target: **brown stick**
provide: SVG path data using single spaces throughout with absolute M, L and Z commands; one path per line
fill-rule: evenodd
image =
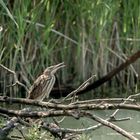
M 0 102 L 13 103 L 11 104 L 17 103 L 30 105 L 42 107 L 52 109 L 60 110 L 64 110 L 77 109 L 90 110 L 94 109 L 99 110 L 112 109 L 110 110 L 117 109 L 128 109 L 133 110 L 140 111 L 140 106 L 136 104 L 122 104 L 118 103 L 118 104 L 116 103 L 112 104 L 114 103 L 101 102 L 102 100 L 98 103 L 96 102 L 97 103 L 93 102 L 90 102 L 90 100 L 87 100 L 82 103 L 83 102 L 76 103 L 76 101 L 74 105 L 74 103 L 68 104 L 59 104 L 48 102 L 37 101 L 29 99 L 17 98 L 12 98 L 8 97 L 0 96 Z M 0 113 L 2 113 L 4 112 L 1 112 L 1 107 L 0 109 Z M 4 113 L 4 114 L 8 114 L 6 113 Z M 105 101 L 107 101 L 106 99 Z M 126 101 L 128 101 L 127 99 Z
M 95 115 L 90 114 L 92 113 L 86 112 L 83 111 L 82 113 L 87 117 L 88 117 L 104 125 L 105 126 L 106 126 L 114 130 L 122 135 L 130 140 L 138 140 L 138 139 L 123 129 L 116 125 L 110 122 L 99 117 Z
M 139 58 L 140 58 L 140 51 L 137 52 L 126 60 L 125 62 L 121 64 L 106 75 L 104 76 L 100 79 L 89 85 L 84 89 L 76 93 L 78 94 L 82 94 L 86 92 L 94 89 L 100 86 L 106 82 L 110 80 L 117 74 L 122 70 L 123 70 L 128 66 L 133 63 Z

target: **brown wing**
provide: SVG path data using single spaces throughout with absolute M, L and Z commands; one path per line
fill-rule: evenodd
M 50 78 L 46 76 L 42 75 L 40 76 L 39 76 L 31 87 L 29 93 L 28 99 L 36 99 L 40 96 L 41 96 L 43 89 L 46 84 Z

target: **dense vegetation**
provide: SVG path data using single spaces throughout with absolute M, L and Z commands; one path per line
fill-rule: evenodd
M 63 84 L 73 86 L 75 87 L 88 78 L 93 74 L 97 74 L 97 79 L 106 74 L 125 60 L 129 56 L 130 56 L 135 52 L 140 49 L 139 42 L 140 30 L 140 1 L 138 0 L 88 0 L 39 0 L 41 1 L 33 0 L 0 0 L 0 24 L 3 29 L 0 33 L 0 63 L 1 63 L 10 69 L 16 72 L 20 81 L 30 87 L 30 86 L 34 80 L 47 66 L 59 63 L 64 61 L 67 66 L 68 67 L 59 72 L 60 76 L 58 77 Z M 117 89 L 124 90 L 122 89 L 137 91 L 137 87 L 139 83 L 138 74 L 140 74 L 140 61 L 137 61 L 135 64 L 115 77 L 106 87 L 111 87 L 116 90 Z M 11 76 L 1 69 L 0 70 L 0 87 L 1 93 L 10 93 L 11 96 L 19 94 L 19 86 L 7 88 L 7 85 L 10 85 L 13 80 Z M 102 90 L 105 90 L 104 86 Z

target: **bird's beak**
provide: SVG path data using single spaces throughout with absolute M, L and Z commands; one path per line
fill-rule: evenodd
M 55 72 L 59 69 L 65 67 L 65 65 L 63 61 L 62 63 L 60 63 L 56 65 L 53 66 L 53 70 L 51 70 Z

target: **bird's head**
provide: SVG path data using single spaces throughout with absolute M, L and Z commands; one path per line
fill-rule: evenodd
M 45 69 L 44 74 L 46 75 L 50 74 L 53 75 L 57 72 L 56 71 L 63 67 L 65 67 L 64 62 L 60 63 L 56 65 L 51 66 Z

